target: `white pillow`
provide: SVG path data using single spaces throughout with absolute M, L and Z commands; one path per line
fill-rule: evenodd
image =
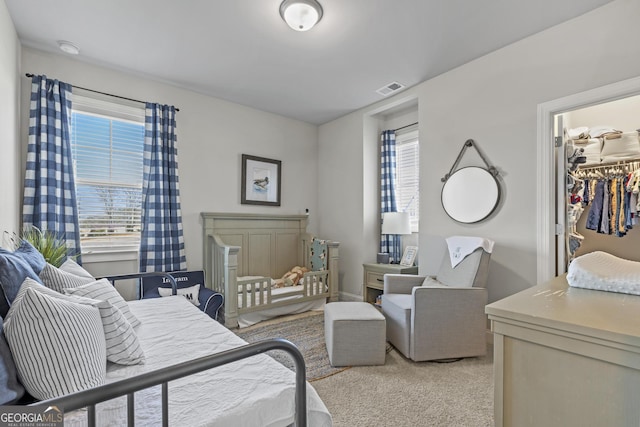
M 76 275 L 62 270 L 48 263 L 47 263 L 40 273 L 39 276 L 45 286 L 62 294 L 66 288 L 72 288 L 86 284 L 95 281 L 95 279 Z
M 89 278 L 95 280 L 95 277 L 82 267 L 74 260 L 70 258 L 66 258 L 68 259 L 58 268 L 63 271 L 76 275 L 76 276 Z
M 200 306 L 199 299 L 199 294 L 200 284 L 198 284 L 190 287 L 177 289 L 177 295 L 182 295 L 190 302 L 196 306 Z M 172 288 L 159 287 L 158 291 L 161 297 L 166 297 L 172 295 Z
M 106 347 L 99 309 L 89 305 L 66 301 L 43 294 L 30 287 L 25 292 L 20 301 L 12 305 L 4 324 L 4 330 L 22 383 L 32 396 L 40 400 L 49 399 L 102 385 L 106 375 Z
M 32 288 L 37 291 L 48 296 L 72 302 L 94 306 L 99 309 L 106 343 L 107 360 L 114 363 L 125 365 L 130 365 L 144 363 L 145 357 L 135 332 L 133 328 L 124 316 L 120 310 L 107 301 L 103 301 L 72 295 L 61 294 L 53 290 L 41 285 L 34 280 L 27 278 L 23 283 L 14 301 L 20 301 L 28 288 Z
M 119 309 L 134 329 L 141 322 L 131 312 L 127 303 L 114 287 L 107 279 L 101 279 L 78 287 L 64 289 L 64 293 L 68 295 L 74 295 L 109 302 L 115 307 Z

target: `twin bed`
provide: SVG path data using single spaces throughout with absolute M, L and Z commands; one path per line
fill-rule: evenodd
M 167 423 L 163 423 L 162 385 L 137 391 L 132 399 L 135 413 L 132 417 L 136 426 L 270 426 L 289 426 L 296 420 L 296 374 L 266 354 L 260 354 L 167 382 L 168 418 Z M 146 358 L 145 364 L 127 366 L 108 363 L 106 386 L 118 387 L 117 381 L 138 378 L 146 373 L 154 376 L 164 368 L 179 369 L 185 363 L 233 349 L 241 348 L 246 342 L 198 309 L 181 296 L 129 301 L 131 312 L 142 321 L 136 331 Z M 127 426 L 128 413 L 127 397 L 120 397 L 96 405 L 95 412 L 98 426 Z M 332 426 L 331 415 L 313 387 L 305 382 L 308 426 Z M 72 412 L 65 411 L 65 426 L 89 426 L 86 408 Z M 66 403 L 50 402 L 64 407 Z

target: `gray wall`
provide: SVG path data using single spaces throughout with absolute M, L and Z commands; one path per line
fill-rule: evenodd
M 19 231 L 20 195 L 21 182 L 19 182 L 21 166 L 19 143 L 19 97 L 20 81 L 19 77 L 20 47 L 16 32 L 4 2 L 0 2 L 0 151 L 2 155 L 2 165 L 0 169 L 0 232 L 7 232 L 11 233 Z M 0 246 L 6 243 L 4 237 L 0 242 Z
M 177 125 L 180 171 L 180 184 L 187 262 L 189 270 L 202 268 L 202 231 L 200 212 L 292 213 L 303 214 L 306 208 L 310 210 L 309 231 L 315 231 L 318 220 L 316 189 L 318 176 L 317 149 L 317 126 L 207 96 L 162 83 L 89 64 L 63 56 L 23 47 L 22 54 L 22 71 L 45 75 L 79 86 L 136 99 L 171 104 L 180 108 L 177 118 Z M 240 205 L 241 153 L 282 160 L 282 186 L 281 207 Z M 114 263 L 114 254 L 94 254 L 82 258 L 90 272 L 99 275 L 116 272 L 124 273 L 139 270 L 135 254 L 118 254 Z M 23 84 L 21 109 L 24 116 L 20 127 L 27 130 L 29 84 Z M 320 237 L 338 240 L 340 236 L 332 233 Z M 27 141 L 25 135 L 20 143 L 25 148 Z M 22 76 L 23 83 L 29 80 Z M 20 163 L 24 169 L 24 158 Z
M 636 41 L 640 39 L 640 27 L 636 24 L 640 11 L 640 2 L 633 0 L 618 0 L 601 8 L 501 49 L 423 83 L 390 99 L 321 126 L 319 134 L 320 158 L 339 166 L 319 194 L 319 205 L 322 215 L 321 231 L 339 229 L 343 247 L 344 271 L 343 291 L 356 294 L 362 282 L 361 261 L 374 255 L 377 248 L 361 245 L 363 235 L 377 232 L 372 228 L 363 228 L 363 220 L 369 213 L 345 208 L 342 215 L 324 217 L 324 210 L 360 196 L 363 185 L 351 171 L 360 171 L 364 155 L 362 135 L 368 116 L 409 95 L 416 93 L 419 101 L 421 156 L 421 211 L 419 264 L 421 274 L 434 272 L 441 258 L 443 238 L 449 235 L 474 235 L 490 237 L 496 241 L 489 277 L 489 300 L 493 301 L 536 284 L 536 145 L 538 104 L 640 75 L 640 58 Z M 492 217 L 480 224 L 464 225 L 453 222 L 442 210 L 440 200 L 441 178 L 451 167 L 464 141 L 472 137 L 488 158 L 501 172 L 503 203 Z M 482 165 L 478 157 L 468 152 L 462 164 Z
M 5 162 L 2 169 L 3 197 L 0 220 L 4 230 L 18 229 L 22 162 L 19 149 L 26 146 L 26 136 L 18 137 L 19 129 L 27 129 L 25 116 L 19 128 L 15 123 L 26 114 L 28 85 L 23 72 L 42 73 L 77 85 L 140 99 L 173 104 L 181 108 L 178 125 L 185 238 L 189 268 L 199 268 L 202 264 L 199 211 L 274 212 L 274 208 L 239 205 L 240 154 L 247 153 L 283 160 L 283 204 L 278 212 L 301 213 L 310 208 L 311 230 L 323 237 L 341 241 L 341 291 L 346 295 L 360 295 L 362 280 L 362 263 L 374 260 L 377 249 L 378 220 L 377 181 L 377 136 L 383 112 L 408 102 L 418 101 L 421 145 L 421 214 L 419 260 L 421 273 L 433 273 L 441 258 L 443 237 L 454 234 L 484 235 L 497 241 L 490 272 L 490 300 L 495 300 L 536 283 L 536 129 L 538 104 L 640 75 L 640 58 L 638 54 L 640 3 L 636 0 L 618 0 L 585 15 L 522 40 L 380 102 L 318 127 L 131 75 L 26 48 L 21 50 L 5 5 L 0 6 L 0 102 L 4 103 L 0 144 Z M 465 139 L 474 138 L 492 163 L 501 170 L 504 200 L 498 211 L 488 220 L 476 225 L 457 225 L 442 211 L 440 201 L 441 177 L 448 171 Z M 475 154 L 465 155 L 466 164 L 480 164 Z M 16 97 L 23 86 L 20 108 Z

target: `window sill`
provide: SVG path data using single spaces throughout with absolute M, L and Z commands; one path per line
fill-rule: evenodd
M 83 263 L 117 262 L 122 261 L 138 261 L 138 249 L 119 249 L 95 248 L 81 254 Z

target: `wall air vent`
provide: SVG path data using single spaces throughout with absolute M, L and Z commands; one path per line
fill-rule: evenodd
M 385 97 L 400 90 L 404 88 L 405 86 L 399 83 L 394 81 L 377 90 L 376 91 L 376 92 Z

